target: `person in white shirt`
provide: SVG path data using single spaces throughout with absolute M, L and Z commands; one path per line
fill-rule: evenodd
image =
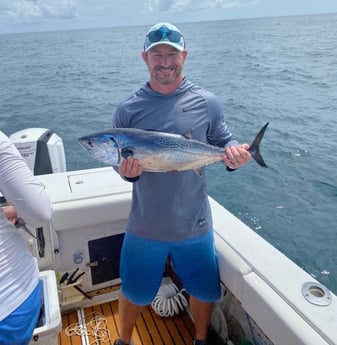
M 26 247 L 24 240 L 14 225 L 19 216 L 31 227 L 44 227 L 52 217 L 52 203 L 43 185 L 38 182 L 15 147 L 4 133 L 0 131 L 0 191 L 10 206 L 0 207 L 0 345 L 25 345 L 29 343 L 40 313 L 41 293 L 37 260 L 32 255 Z

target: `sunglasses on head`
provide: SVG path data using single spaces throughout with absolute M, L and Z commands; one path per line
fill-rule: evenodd
M 158 42 L 162 40 L 168 40 L 171 42 L 176 43 L 180 42 L 183 36 L 180 32 L 172 30 L 169 29 L 164 26 L 163 26 L 158 29 L 150 32 L 147 36 L 148 40 L 152 43 Z

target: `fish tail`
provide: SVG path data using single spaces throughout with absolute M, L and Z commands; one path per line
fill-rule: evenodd
M 267 167 L 267 166 L 263 159 L 261 154 L 260 153 L 260 144 L 261 142 L 267 127 L 269 124 L 269 122 L 267 122 L 261 129 L 258 133 L 250 146 L 248 150 L 251 154 L 254 160 L 262 167 Z

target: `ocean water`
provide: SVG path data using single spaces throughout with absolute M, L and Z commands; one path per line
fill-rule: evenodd
M 185 36 L 189 53 L 184 70 L 186 77 L 218 95 L 224 107 L 228 124 L 240 142 L 250 142 L 263 124 L 270 123 L 260 148 L 269 169 L 264 169 L 251 162 L 245 167 L 233 173 L 227 173 L 220 163 L 207 167 L 208 193 L 268 241 L 337 294 L 337 158 L 336 147 L 337 125 L 337 14 L 323 15 L 221 21 L 179 24 Z M 118 102 L 131 94 L 148 79 L 148 72 L 140 57 L 144 36 L 148 27 L 133 27 L 0 35 L 0 129 L 8 135 L 25 128 L 40 127 L 51 129 L 63 139 L 67 158 L 67 170 L 73 170 L 97 167 L 98 163 L 89 157 L 78 145 L 77 138 L 85 133 L 110 127 L 111 117 Z

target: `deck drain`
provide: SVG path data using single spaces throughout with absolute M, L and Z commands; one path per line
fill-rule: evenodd
M 319 283 L 313 282 L 307 282 L 303 284 L 302 289 L 302 293 L 305 299 L 312 304 L 320 306 L 328 306 L 331 302 L 332 301 L 332 297 L 330 291 L 323 285 Z

